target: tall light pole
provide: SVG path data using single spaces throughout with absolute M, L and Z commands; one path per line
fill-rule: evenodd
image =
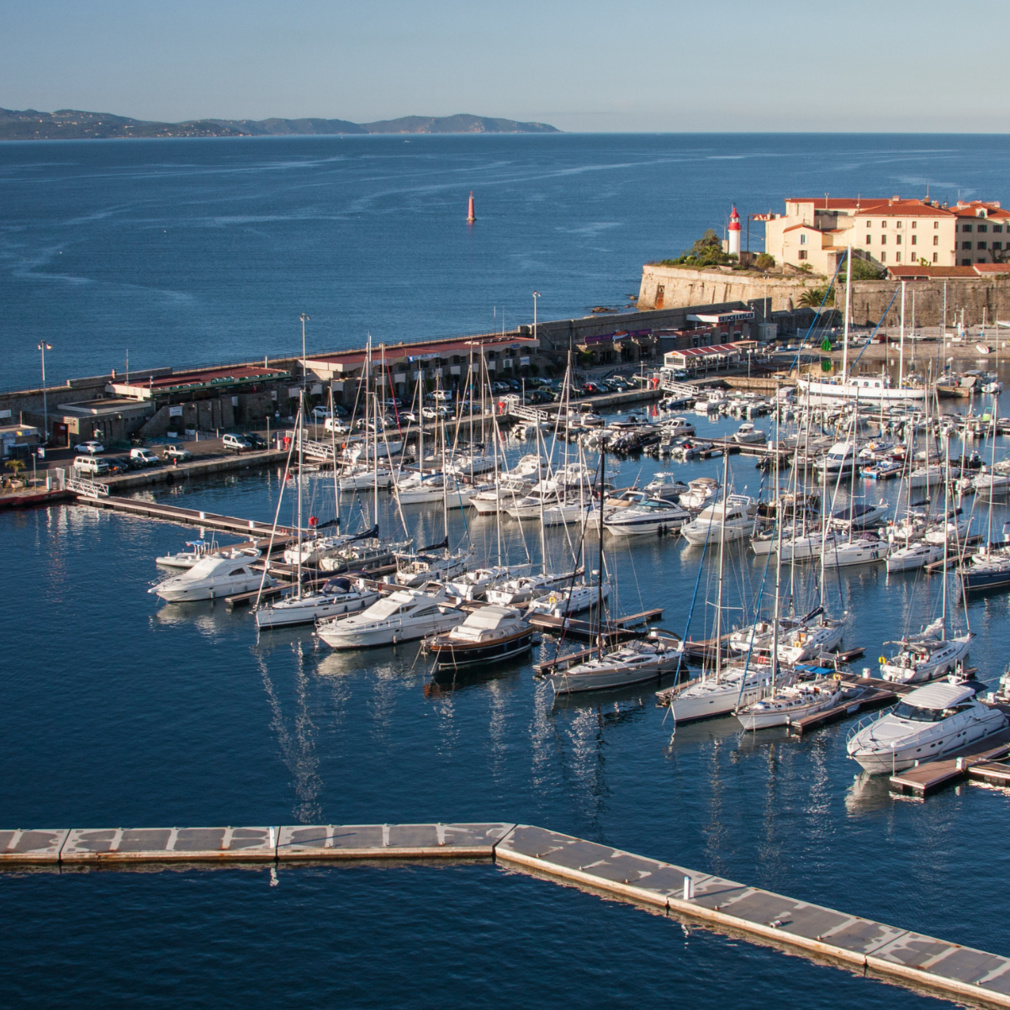
M 300 315 L 302 334 L 302 357 L 303 379 L 303 388 L 307 388 L 306 346 L 306 331 L 305 326 L 306 322 L 310 320 L 309 316 L 303 312 Z
M 537 306 L 539 297 L 541 296 L 539 291 L 534 290 L 532 294 L 534 302 L 534 312 L 533 335 L 535 341 L 537 337 Z
M 45 365 L 45 354 L 46 350 L 52 350 L 52 346 L 42 340 L 37 346 L 41 353 L 41 372 L 43 392 L 44 410 L 44 441 L 48 439 L 48 416 Z

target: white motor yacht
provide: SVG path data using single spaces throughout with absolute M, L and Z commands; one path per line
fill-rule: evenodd
M 942 617 L 929 625 L 919 634 L 883 644 L 899 646 L 899 651 L 890 658 L 881 657 L 880 670 L 882 679 L 898 683 L 918 683 L 933 680 L 955 671 L 958 664 L 968 656 L 972 633 L 945 638 Z
M 361 611 L 376 601 L 379 596 L 378 592 L 369 589 L 360 581 L 353 582 L 346 578 L 338 577 L 327 580 L 318 592 L 300 596 L 294 595 L 262 606 L 255 611 L 255 620 L 258 628 L 272 628 L 314 622 L 318 620 Z
M 688 485 L 688 490 L 680 494 L 679 503 L 684 507 L 691 510 L 702 510 L 717 499 L 720 486 L 716 478 L 706 477 L 692 479 Z
M 675 636 L 666 632 L 652 631 L 648 638 L 624 643 L 610 651 L 551 674 L 548 678 L 556 695 L 566 695 L 596 690 L 614 689 L 658 679 L 679 669 L 682 657 L 682 644 Z
M 756 502 L 752 498 L 741 495 L 728 495 L 725 500 L 708 506 L 691 522 L 681 527 L 681 533 L 690 544 L 699 545 L 710 541 L 715 544 L 721 540 L 728 542 L 745 538 L 753 533 L 756 520 Z
M 248 563 L 249 558 L 215 555 L 207 556 L 182 573 L 170 577 L 152 587 L 147 591 L 171 602 L 187 602 L 213 599 L 251 591 L 259 587 L 262 574 L 252 569 Z M 268 576 L 264 585 L 271 586 L 275 583 Z
M 815 468 L 826 473 L 828 478 L 848 477 L 852 475 L 856 454 L 855 447 L 852 442 L 839 442 L 832 445 L 824 457 L 817 461 Z
M 605 513 L 603 520 L 604 529 L 616 536 L 647 535 L 676 530 L 692 520 L 691 513 L 671 502 L 656 498 L 650 498 L 631 505 Z
M 680 480 L 670 471 L 664 471 L 656 474 L 650 482 L 644 486 L 644 491 L 651 497 L 669 500 L 678 500 L 678 496 L 690 490 L 687 484 Z
M 335 649 L 350 649 L 395 644 L 441 633 L 461 623 L 466 618 L 464 612 L 452 606 L 443 591 L 431 593 L 418 589 L 400 589 L 378 600 L 361 612 L 329 619 L 318 623 L 316 633 L 320 640 Z
M 1006 727 L 1007 719 L 999 708 L 987 706 L 977 699 L 974 688 L 965 683 L 949 679 L 920 687 L 906 695 L 898 704 L 881 716 L 861 721 L 847 737 L 847 754 L 871 774 L 891 773 L 911 767 L 917 762 L 931 761 L 994 735 Z
M 681 416 L 677 416 L 667 419 L 663 419 L 660 424 L 665 434 L 671 437 L 676 437 L 693 436 L 696 432 L 696 426 L 687 419 Z
M 488 605 L 477 609 L 466 616 L 465 620 L 448 631 L 424 642 L 422 650 L 434 656 L 436 668 L 462 669 L 505 661 L 528 652 L 533 645 L 535 630 L 515 608 Z
M 731 441 L 740 444 L 758 444 L 765 443 L 766 439 L 766 433 L 756 428 L 752 422 L 744 422 L 734 434 L 730 436 Z
M 217 544 L 215 540 L 208 540 L 200 539 L 193 541 L 186 541 L 185 546 L 188 550 L 158 557 L 154 560 L 158 566 L 172 568 L 186 569 L 191 568 L 210 553 L 217 551 Z

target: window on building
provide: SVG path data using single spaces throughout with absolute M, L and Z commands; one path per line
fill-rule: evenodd
M 902 236 L 898 234 L 895 238 L 896 245 L 897 244 L 901 244 L 902 240 Z
M 902 221 L 898 220 L 896 223 L 896 227 L 899 228 L 903 227 L 902 226 Z
M 960 261 L 962 266 L 971 266 L 972 262 L 970 258 L 964 258 Z
M 880 258 L 882 263 L 886 263 L 887 261 L 887 254 L 886 252 L 882 252 Z
M 934 252 L 933 255 L 933 263 L 938 263 L 938 253 Z
M 972 224 L 968 223 L 962 224 L 962 232 L 972 232 Z
M 986 241 L 977 241 L 977 249 L 982 250 L 986 249 L 987 245 Z
M 806 260 L 808 257 L 806 250 L 799 250 L 798 255 L 799 260 Z
M 938 229 L 939 227 L 939 221 L 934 221 L 933 224 L 934 229 Z
M 971 241 L 962 241 L 962 249 L 969 250 L 973 247 Z
M 887 236 L 885 233 L 881 238 L 881 243 L 882 245 L 887 243 Z
M 868 245 L 871 244 L 872 240 L 872 236 L 868 234 L 866 237 L 866 243 L 864 243 Z
M 985 233 L 988 229 L 986 224 L 978 224 L 976 230 L 977 232 L 981 233 Z
M 901 254 L 902 253 L 898 252 L 895 255 L 895 259 L 897 263 L 901 263 Z
M 799 236 L 799 244 L 803 245 L 807 244 L 807 235 L 804 233 Z
M 992 229 L 994 233 L 1002 233 L 1003 229 L 1003 225 L 994 224 L 993 229 Z
M 936 246 L 939 244 L 939 237 L 935 234 L 933 240 L 933 245 Z
M 1002 241 L 994 241 L 992 244 L 992 249 L 997 250 L 1002 248 Z
M 917 226 L 917 221 L 912 221 L 911 224 L 911 228 L 916 230 Z
M 911 238 L 911 244 L 916 245 L 917 243 L 917 237 L 918 236 L 914 235 Z

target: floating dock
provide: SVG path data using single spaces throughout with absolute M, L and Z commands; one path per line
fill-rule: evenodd
M 984 767 L 1010 754 L 1010 727 L 983 740 L 951 753 L 939 760 L 922 763 L 892 775 L 889 781 L 892 790 L 901 794 L 924 798 L 946 786 L 968 778 L 975 765 Z M 977 778 L 985 780 L 980 774 Z
M 109 495 L 98 497 L 79 495 L 76 500 L 81 504 L 156 519 L 257 537 L 269 538 L 273 529 L 273 523 L 222 515 L 206 511 L 190 509 L 137 498 L 128 498 Z M 278 525 L 276 529 L 275 546 L 279 544 L 281 537 L 292 538 L 297 532 L 296 528 Z
M 761 944 L 786 949 L 865 975 L 893 981 L 938 996 L 1010 1008 L 1010 959 L 669 863 L 534 826 L 505 822 L 465 823 L 177 828 L 0 830 L 0 869 L 70 871 L 93 868 L 124 869 L 137 865 L 212 866 L 363 861 L 480 860 L 615 896 Z

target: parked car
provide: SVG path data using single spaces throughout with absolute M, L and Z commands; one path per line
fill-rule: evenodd
M 232 433 L 226 433 L 222 439 L 222 445 L 225 450 L 238 454 L 244 451 L 251 451 L 253 447 L 250 442 L 240 435 Z
M 329 408 L 322 406 L 317 406 L 312 409 L 311 414 L 312 417 L 317 420 L 324 420 L 332 416 L 332 412 Z
M 181 446 L 171 444 L 166 447 L 162 457 L 167 460 L 180 461 L 185 461 L 193 459 L 193 453 Z
M 152 450 L 145 448 L 134 448 L 130 450 L 130 460 L 136 460 L 146 467 L 161 465 L 162 459 L 155 454 Z
M 105 459 L 91 455 L 80 455 L 74 458 L 74 467 L 81 474 L 89 476 L 94 476 L 107 475 L 110 470 L 109 464 Z
M 407 410 L 405 411 L 401 411 L 399 415 L 400 419 L 408 423 L 417 423 L 419 419 L 419 414 L 412 410 Z
M 97 441 L 89 440 L 74 446 L 74 451 L 78 453 L 85 453 L 94 455 L 105 451 L 104 445 Z
M 127 473 L 133 468 L 128 457 L 103 457 L 108 466 L 110 475 L 115 475 Z
M 324 431 L 331 432 L 342 435 L 349 432 L 350 428 L 348 424 L 339 418 L 331 417 L 324 420 Z
M 427 406 L 422 409 L 422 416 L 426 419 L 431 420 L 450 416 L 450 410 L 445 406 L 441 406 L 433 407 Z
M 244 433 L 243 438 L 256 450 L 265 450 L 269 447 L 265 438 L 256 432 Z

